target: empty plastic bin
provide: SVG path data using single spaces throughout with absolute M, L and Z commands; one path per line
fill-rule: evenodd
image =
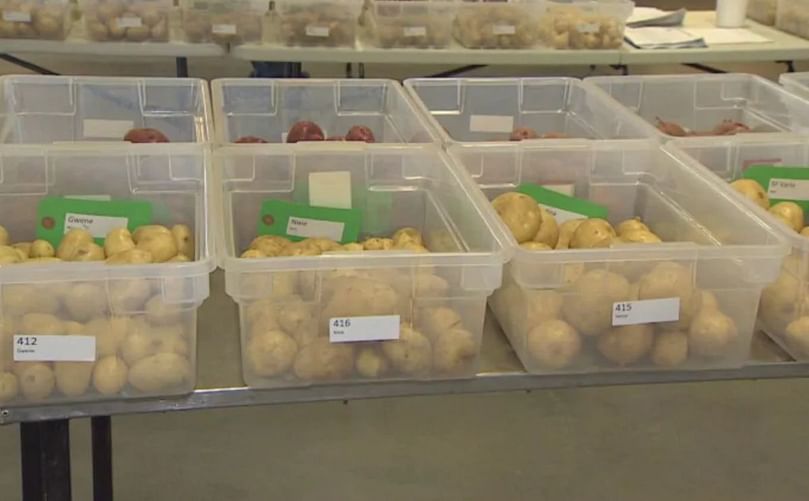
M 805 0 L 778 0 L 777 15 L 775 24 L 777 29 L 805 38 L 809 38 L 809 1 Z
M 601 139 L 630 138 L 648 138 L 656 136 L 653 128 L 616 103 L 597 89 L 576 78 L 509 78 L 409 79 L 405 81 L 405 87 L 425 114 L 432 117 L 432 125 L 444 142 L 508 141 L 517 128 L 527 128 L 534 132 L 530 136 L 556 138 L 563 137 Z
M 745 74 L 719 74 L 709 75 L 699 74 L 695 75 L 673 75 L 598 77 L 587 78 L 584 82 L 598 86 L 624 105 L 650 123 L 659 127 L 659 135 L 666 139 L 687 135 L 719 135 L 750 132 L 809 132 L 809 102 L 792 95 L 776 84 L 761 77 Z
M 457 4 L 456 0 L 372 0 L 366 18 L 369 41 L 372 45 L 383 48 L 400 48 L 404 47 L 423 48 L 444 48 L 448 46 L 452 38 L 451 30 Z
M 787 73 L 780 76 L 779 81 L 784 88 L 793 93 L 809 101 L 809 72 L 799 72 L 797 73 Z
M 372 131 L 376 142 L 393 143 L 423 143 L 439 141 L 426 121 L 417 110 L 400 85 L 392 80 L 371 79 L 359 80 L 355 79 L 335 80 L 327 79 L 279 80 L 257 79 L 220 79 L 212 81 L 212 90 L 218 143 L 226 143 L 249 139 L 273 143 L 288 141 L 287 134 L 293 125 L 303 120 L 317 124 L 326 138 L 337 139 L 346 136 L 353 126 L 366 126 Z
M 741 195 L 737 195 L 740 201 L 746 204 L 749 210 L 766 218 L 779 234 L 791 247 L 791 254 L 786 260 L 778 280 L 763 290 L 759 307 L 759 326 L 796 359 L 809 361 L 809 239 L 794 230 Z M 754 165 L 771 165 L 809 169 L 809 140 L 800 136 L 784 135 L 779 137 L 762 138 L 753 136 L 729 138 L 707 138 L 680 140 L 669 143 L 666 148 L 682 157 L 703 165 L 726 182 L 732 182 L 741 177 L 745 170 Z M 768 185 L 767 191 L 776 198 Z
M 586 49 L 590 50 L 607 49 L 619 49 L 623 44 L 625 25 L 634 8 L 634 2 L 627 0 L 547 0 L 540 16 L 539 40 L 543 45 L 558 49 Z
M 458 11 L 453 26 L 453 34 L 457 41 L 465 47 L 475 49 L 526 49 L 536 46 L 538 39 L 538 17 L 542 4 L 536 0 L 511 0 L 501 1 L 479 0 L 462 0 L 458 6 Z
M 449 148 L 450 155 L 462 162 L 490 200 L 521 185 L 568 185 L 573 196 L 603 205 L 611 225 L 637 217 L 662 239 L 662 244 L 630 244 L 612 240 L 610 247 L 537 251 L 521 248 L 504 223 L 499 230 L 507 236 L 514 254 L 504 271 L 503 286 L 492 295 L 490 305 L 526 369 L 534 373 L 579 372 L 637 369 L 660 370 L 740 367 L 748 358 L 761 289 L 775 280 L 788 249 L 768 223 L 732 194 L 729 186 L 716 182 L 702 167 L 677 160 L 648 141 L 565 141 L 522 143 L 515 147 L 499 145 L 456 145 Z
M 154 128 L 160 130 L 173 143 L 203 143 L 209 140 L 212 124 L 207 83 L 198 79 L 115 77 L 29 76 L 0 76 L 2 108 L 0 142 L 33 144 L 72 141 L 121 141 L 131 128 Z
M 747 17 L 762 24 L 769 26 L 775 25 L 778 5 L 778 0 L 749 0 L 747 11 Z
M 208 235 L 206 188 L 208 150 L 203 145 L 128 145 L 106 146 L 77 144 L 54 146 L 5 145 L 0 151 L 2 165 L 1 224 L 8 232 L 8 244 L 34 241 L 36 237 L 57 239 L 56 253 L 69 261 L 52 262 L 55 258 L 32 260 L 39 254 L 32 245 L 27 262 L 8 264 L 7 247 L 1 247 L 4 263 L 0 272 L 0 309 L 3 318 L 0 333 L 0 406 L 31 405 L 94 400 L 114 400 L 175 395 L 191 392 L 196 382 L 196 312 L 209 293 L 209 274 L 214 267 Z M 135 216 L 139 222 L 163 225 L 185 225 L 188 230 L 180 248 L 185 258 L 167 263 L 114 265 L 101 261 L 70 261 L 68 256 L 93 256 L 79 249 L 100 245 L 71 238 L 73 247 L 59 245 L 62 228 L 85 227 L 95 236 L 132 224 Z M 119 202 L 115 218 L 85 206 L 105 201 Z M 151 218 L 142 209 L 120 208 L 122 203 L 151 206 Z M 120 261 L 126 256 L 113 252 L 115 242 L 100 242 Z M 18 245 L 23 258 L 28 246 Z M 54 235 L 39 231 L 54 227 Z M 135 234 L 140 246 L 147 241 Z
M 260 42 L 262 38 L 264 17 L 270 5 L 266 1 L 246 0 L 225 0 L 215 1 L 183 0 L 180 4 L 182 15 L 182 27 L 187 41 L 196 43 L 207 42 L 214 42 L 222 44 L 238 44 L 250 42 Z
M 87 38 L 93 41 L 162 42 L 168 41 L 170 32 L 170 14 L 173 4 L 173 0 L 79 0 L 79 7 L 83 14 Z
M 26 3 L 7 1 L 0 3 L 0 38 L 15 39 L 29 39 L 64 40 L 71 26 L 70 9 L 67 0 L 36 0 Z
M 356 40 L 359 15 L 363 4 L 363 0 L 278 0 L 275 5 L 279 17 L 281 42 L 290 46 L 317 46 L 340 47 L 353 47 Z
M 482 205 L 486 202 L 466 174 L 451 163 L 436 146 L 404 146 L 326 145 L 310 148 L 299 145 L 268 145 L 246 148 L 227 146 L 216 150 L 216 163 L 222 178 L 223 219 L 221 245 L 227 293 L 239 304 L 244 381 L 251 387 L 276 387 L 360 380 L 467 378 L 476 374 L 487 298 L 500 284 L 504 259 L 502 244 L 494 235 L 495 221 Z M 281 218 L 278 207 L 261 209 L 267 201 L 309 204 L 313 193 L 322 191 L 323 175 L 343 178 L 350 187 L 350 209 L 360 214 L 357 241 L 379 237 L 364 244 L 368 250 L 352 251 L 333 245 L 323 247 L 317 256 L 298 247 L 279 253 L 288 257 L 239 258 L 257 235 L 257 224 L 271 216 Z M 418 230 L 429 253 L 390 249 L 383 240 L 406 226 Z M 335 321 L 361 330 L 343 333 L 334 330 Z M 318 245 L 329 243 L 320 238 Z

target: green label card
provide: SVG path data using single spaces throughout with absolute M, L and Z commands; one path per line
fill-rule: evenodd
M 805 211 L 809 210 L 809 167 L 792 167 L 761 165 L 750 166 L 742 176 L 747 179 L 752 179 L 756 181 L 766 190 L 771 203 L 776 203 L 782 201 L 793 201 L 802 207 Z
M 88 230 L 93 236 L 99 245 L 103 244 L 106 235 L 113 229 L 125 227 L 132 230 L 140 226 L 150 224 L 152 220 L 152 206 L 150 202 L 134 200 L 116 200 L 104 201 L 73 198 L 47 197 L 40 201 L 37 212 L 37 222 L 36 235 L 38 239 L 46 240 L 56 247 L 66 232 L 72 229 L 79 228 Z
M 534 184 L 525 183 L 518 186 L 516 191 L 530 196 L 555 216 L 557 222 L 562 223 L 568 220 L 584 218 L 599 218 L 606 219 L 608 212 L 608 208 L 590 201 L 577 198 Z
M 343 243 L 356 242 L 358 238 L 361 225 L 361 212 L 356 209 L 339 209 L 319 207 L 313 207 L 306 205 L 270 199 L 263 202 L 261 208 L 257 231 L 258 235 L 275 235 L 284 236 L 294 241 L 298 241 L 308 238 L 326 238 Z

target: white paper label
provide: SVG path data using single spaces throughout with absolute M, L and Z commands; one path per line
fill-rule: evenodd
M 123 120 L 85 119 L 83 119 L 83 134 L 85 138 L 114 138 L 122 140 L 126 133 L 134 127 L 133 121 Z
M 772 178 L 769 183 L 768 192 L 769 198 L 774 199 L 781 199 L 802 201 L 809 200 L 809 180 L 801 179 L 780 179 Z
M 4 11 L 2 17 L 4 21 L 13 22 L 20 22 L 31 23 L 31 14 L 27 12 L 11 11 Z
M 313 172 L 309 174 L 309 205 L 311 206 L 344 209 L 350 209 L 352 206 L 351 175 L 350 171 L 337 171 L 333 172 Z
M 422 26 L 405 26 L 403 32 L 405 37 L 422 37 L 427 35 L 426 27 Z
M 598 24 L 592 23 L 585 24 L 581 24 L 576 27 L 576 30 L 581 33 L 590 34 L 598 32 L 600 28 Z
M 235 35 L 237 32 L 236 26 L 232 24 L 213 24 L 212 27 L 212 32 L 216 34 Z
M 493 35 L 514 35 L 516 32 L 516 28 L 514 25 L 506 24 L 495 24 L 492 29 Z
M 327 238 L 336 241 L 341 241 L 345 225 L 341 222 L 327 221 L 292 216 L 289 217 L 286 231 L 287 235 L 308 238 Z
M 570 183 L 565 183 L 563 184 L 547 184 L 541 185 L 545 188 L 568 196 L 573 197 L 575 189 L 574 184 Z
M 330 28 L 326 26 L 307 25 L 305 29 L 305 35 L 313 37 L 328 37 L 330 34 Z
M 13 335 L 14 348 L 13 357 L 14 361 L 23 362 L 94 362 L 96 357 L 96 338 L 92 336 L 44 335 Z
M 513 125 L 514 121 L 514 116 L 479 115 L 471 115 L 469 122 L 469 130 L 472 132 L 509 133 L 513 132 L 514 127 Z
M 64 227 L 65 233 L 72 229 L 86 229 L 95 238 L 104 238 L 111 230 L 128 226 L 128 218 L 70 213 L 66 213 Z
M 116 23 L 118 28 L 136 28 L 142 26 L 142 21 L 140 17 L 121 17 L 116 19 Z
M 673 322 L 679 320 L 680 303 L 680 297 L 669 298 L 618 302 L 613 303 L 612 326 L 621 326 L 665 322 Z
M 581 214 L 550 206 L 543 204 L 539 204 L 544 208 L 553 215 L 557 222 L 557 223 L 561 224 L 567 221 L 577 219 L 584 219 L 588 218 L 588 216 Z
M 334 343 L 349 342 L 398 340 L 400 333 L 400 316 L 396 315 L 383 316 L 345 317 L 329 318 L 329 328 L 330 342 Z

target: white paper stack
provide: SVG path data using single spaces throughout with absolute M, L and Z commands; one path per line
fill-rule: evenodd
M 665 26 L 681 26 L 686 15 L 687 11 L 683 8 L 672 12 L 650 7 L 635 7 L 631 16 L 627 21 L 626 25 L 630 27 Z
M 676 27 L 649 27 L 633 28 L 627 27 L 625 31 L 625 38 L 628 43 L 638 48 L 645 49 L 683 48 L 706 47 L 707 45 L 702 37 L 693 35 L 684 29 Z

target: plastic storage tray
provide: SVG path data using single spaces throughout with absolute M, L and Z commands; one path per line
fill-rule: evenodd
M 749 0 L 747 11 L 747 17 L 762 24 L 770 26 L 775 25 L 778 6 L 778 0 Z
M 173 143 L 207 142 L 211 136 L 212 123 L 207 83 L 200 79 L 47 76 L 0 76 L 2 98 L 0 120 L 0 143 L 48 143 L 70 141 L 121 141 L 129 129 L 143 127 L 161 130 Z
M 546 0 L 539 24 L 539 40 L 543 45 L 558 49 L 619 49 L 623 44 L 625 25 L 634 8 L 634 2 L 627 0 Z
M 787 249 L 773 228 L 736 198 L 730 187 L 716 182 L 702 167 L 679 161 L 648 141 L 567 141 L 523 143 L 511 148 L 500 145 L 456 145 L 449 148 L 449 153 L 465 165 L 489 200 L 524 183 L 573 185 L 573 195 L 607 206 L 611 224 L 639 216 L 666 243 L 614 246 L 609 248 L 549 251 L 530 251 L 520 248 L 503 223 L 499 230 L 507 236 L 515 253 L 504 272 L 503 287 L 494 293 L 489 303 L 526 369 L 532 373 L 589 372 L 625 369 L 702 369 L 740 366 L 747 360 L 756 318 L 756 308 L 762 288 L 776 279 Z M 680 298 L 680 321 L 613 328 L 614 303 L 639 299 Z M 713 294 L 719 305 L 703 308 L 710 296 L 702 292 Z M 699 320 L 699 344 L 692 342 L 694 326 Z
M 512 0 L 500 1 L 478 0 L 463 0 L 459 3 L 457 15 L 453 24 L 453 34 L 460 44 L 467 48 L 480 49 L 527 49 L 535 46 L 538 39 L 538 17 L 542 4 L 537 0 Z
M 778 0 L 777 15 L 775 24 L 778 29 L 805 38 L 809 38 L 809 0 Z
M 196 259 L 190 262 L 115 266 L 100 262 L 66 262 L 4 265 L 0 271 L 0 308 L 3 322 L 0 331 L 0 405 L 26 405 L 85 400 L 112 400 L 173 395 L 190 392 L 195 386 L 196 336 L 196 311 L 209 293 L 209 275 L 214 265 L 209 253 L 206 192 L 207 148 L 201 145 L 139 145 L 101 146 L 76 144 L 56 146 L 5 145 L 0 152 L 3 172 L 0 197 L 1 223 L 8 231 L 11 242 L 34 241 L 38 218 L 38 205 L 44 197 L 110 197 L 114 200 L 136 199 L 153 203 L 153 224 L 187 224 L 195 238 Z M 77 335 L 95 337 L 95 362 L 61 361 L 50 362 L 16 361 L 14 335 Z M 65 356 L 69 348 L 57 348 Z
M 780 76 L 779 81 L 784 88 L 793 93 L 809 101 L 809 72 L 798 72 L 796 73 L 787 73 Z
M 608 93 L 614 98 L 652 124 L 656 124 L 658 119 L 668 122 L 674 122 L 691 131 L 710 131 L 727 120 L 740 122 L 751 128 L 753 132 L 792 132 L 803 133 L 809 131 L 809 101 L 794 96 L 776 84 L 757 76 L 742 74 L 700 75 L 627 76 L 617 77 L 594 77 L 585 79 L 586 83 L 594 84 Z M 661 137 L 670 139 L 676 136 L 660 132 Z
M 377 142 L 392 143 L 417 143 L 438 142 L 437 137 L 398 83 L 391 80 L 371 79 L 360 80 L 352 79 L 341 80 L 295 79 L 272 80 L 262 79 L 219 79 L 212 82 L 212 88 L 217 139 L 221 143 L 233 142 L 242 137 L 251 136 L 270 142 L 285 142 L 288 129 L 298 121 L 312 121 L 319 125 L 328 137 L 345 135 L 353 125 L 368 126 L 374 134 Z
M 64 40 L 70 28 L 70 10 L 67 0 L 35 0 L 27 3 L 5 0 L 0 3 L 0 38 Z
M 504 260 L 502 243 L 493 235 L 496 222 L 483 206 L 485 202 L 475 184 L 435 146 L 357 146 L 325 145 L 315 148 L 265 145 L 249 148 L 223 147 L 214 154 L 223 179 L 224 222 L 223 253 L 227 293 L 239 304 L 244 380 L 251 387 L 274 387 L 364 379 L 435 379 L 473 376 L 477 370 L 487 296 L 500 285 Z M 308 193 L 310 173 L 345 172 L 351 176 L 353 207 L 362 211 L 361 236 L 389 236 L 403 226 L 420 230 L 431 253 L 426 254 L 398 251 L 331 252 L 318 256 L 307 256 L 243 259 L 238 257 L 255 236 L 262 202 L 268 199 L 295 201 Z M 351 321 L 370 315 L 395 315 L 404 325 L 397 340 L 345 343 L 330 343 L 328 325 L 334 317 L 350 317 Z
M 739 194 L 739 199 L 748 206 L 749 210 L 761 214 L 791 246 L 791 255 L 787 258 L 776 282 L 764 289 L 759 307 L 759 320 L 762 329 L 766 332 L 795 358 L 801 360 L 809 360 L 809 239 L 782 224 L 775 218 Z M 706 167 L 726 182 L 737 180 L 746 168 L 752 165 L 809 166 L 809 140 L 800 136 L 784 135 L 777 138 L 773 137 L 765 139 L 750 136 L 731 138 L 704 138 L 673 141 L 666 148 L 678 155 L 687 156 Z
M 169 39 L 170 22 L 169 17 L 173 4 L 172 0 L 79 0 L 79 6 L 83 14 L 87 37 L 92 41 L 165 42 Z
M 450 44 L 452 37 L 451 32 L 457 4 L 456 0 L 372 0 L 366 16 L 369 44 L 383 48 L 399 48 L 403 47 L 424 48 L 445 48 Z
M 537 134 L 566 135 L 571 137 L 595 139 L 638 138 L 650 138 L 656 135 L 653 128 L 595 88 L 572 78 L 493 78 L 431 79 L 407 79 L 404 86 L 424 113 L 432 117 L 434 127 L 444 142 L 506 141 L 516 127 L 531 127 Z
M 364 0 L 277 0 L 275 5 L 279 16 L 281 42 L 291 46 L 308 46 L 353 47 L 356 40 L 358 21 Z
M 269 3 L 253 0 L 225 0 L 215 1 L 193 0 L 182 0 L 180 4 L 182 15 L 182 25 L 186 40 L 193 43 L 212 42 L 223 44 L 238 44 L 250 42 L 261 42 L 263 34 L 263 19 L 269 8 Z

